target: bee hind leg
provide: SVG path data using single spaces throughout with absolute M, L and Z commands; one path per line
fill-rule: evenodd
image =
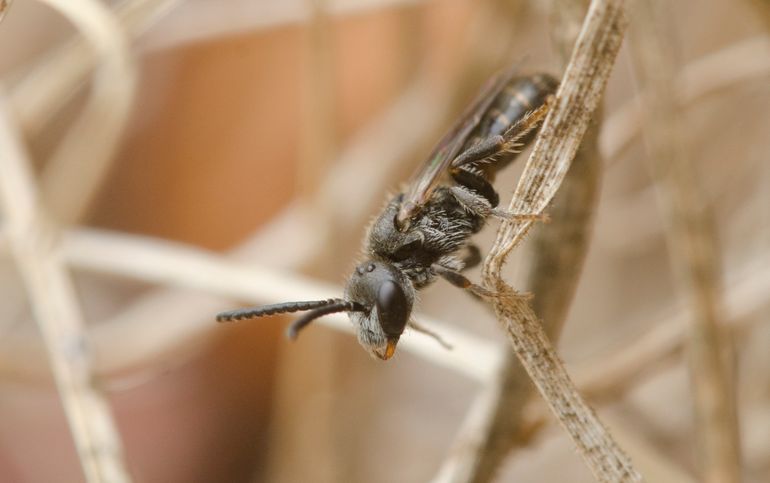
M 461 167 L 470 165 L 474 163 L 485 161 L 490 161 L 496 155 L 506 150 L 506 141 L 504 137 L 500 135 L 495 135 L 484 139 L 462 152 L 452 161 L 451 166 L 454 170 Z
M 483 139 L 459 154 L 451 163 L 452 171 L 456 171 L 463 167 L 478 167 L 482 164 L 489 163 L 499 163 L 492 171 L 496 172 L 511 162 L 520 151 L 531 141 L 536 130 L 544 119 L 554 101 L 552 96 L 548 96 L 540 106 L 529 112 L 510 126 L 502 135 L 493 135 Z

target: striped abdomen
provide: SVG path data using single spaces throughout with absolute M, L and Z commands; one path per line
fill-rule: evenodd
M 546 98 L 555 92 L 558 86 L 558 81 L 548 74 L 537 74 L 530 76 L 513 78 L 507 84 L 497 95 L 495 99 L 483 115 L 477 127 L 473 130 L 459 152 L 461 152 L 485 138 L 502 134 L 526 114 L 544 103 Z M 498 170 L 503 168 L 515 157 L 515 153 L 508 153 L 499 157 L 499 161 L 491 164 L 485 170 L 491 179 Z M 521 140 L 521 144 L 526 144 L 534 138 L 536 132 L 532 132 Z

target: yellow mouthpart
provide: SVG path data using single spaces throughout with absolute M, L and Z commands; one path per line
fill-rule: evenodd
M 397 341 L 388 340 L 386 350 L 384 356 L 384 360 L 387 360 L 391 358 L 394 354 L 396 349 Z

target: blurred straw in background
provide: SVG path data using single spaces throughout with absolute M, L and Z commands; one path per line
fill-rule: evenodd
M 488 309 L 441 283 L 422 293 L 419 318 L 455 346 L 450 352 L 420 334 L 407 333 L 399 356 L 385 364 L 370 359 L 346 333 L 348 320 L 332 317 L 289 346 L 281 336 L 284 318 L 223 327 L 213 323 L 213 313 L 233 305 L 333 296 L 358 255 L 364 228 L 389 191 L 397 190 L 483 82 L 501 67 L 520 61 L 523 71 L 561 72 L 588 1 L 463 0 L 254 1 L 240 0 L 0 1 L 0 154 L 0 385 L 0 481 L 426 481 L 445 475 L 462 435 L 460 425 L 478 395 L 498 393 L 505 341 Z M 630 9 L 633 48 L 621 50 L 604 96 L 603 119 L 596 141 L 604 169 L 595 202 L 587 198 L 575 209 L 590 220 L 570 236 L 557 204 L 548 209 L 555 222 L 515 252 L 504 274 L 512 287 L 534 290 L 534 305 L 546 328 L 564 318 L 559 348 L 568 370 L 647 481 L 767 481 L 770 477 L 768 321 L 770 217 L 767 186 L 770 181 L 770 3 L 708 1 L 668 4 L 665 25 Z M 592 476 L 535 396 L 502 413 L 519 428 L 487 471 L 452 481 L 592 481 Z M 538 283 L 552 273 L 542 239 L 550 228 L 557 254 L 578 235 L 586 237 L 586 256 L 572 303 L 561 309 Z M 688 212 L 656 192 L 697 189 L 697 204 L 711 219 L 704 243 L 712 249 L 705 299 L 688 276 Z M 703 367 L 694 323 L 714 312 L 716 351 L 732 347 L 733 356 L 716 362 L 724 372 L 721 393 L 703 396 L 696 376 Z M 669 185 L 663 166 L 684 160 L 693 174 Z M 513 167 L 495 185 L 508 200 L 521 169 Z M 736 417 L 703 416 L 704 410 L 734 399 Z M 714 434 L 731 434 L 717 459 L 707 456 Z M 659 65 L 644 57 L 658 43 L 666 62 Z M 494 228 L 482 234 L 481 245 L 490 248 Z M 515 383 L 530 390 L 520 370 Z

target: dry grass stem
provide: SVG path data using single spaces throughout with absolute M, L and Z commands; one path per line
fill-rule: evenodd
M 228 0 L 228 9 L 223 9 L 218 2 L 193 2 L 164 24 L 164 28 L 150 33 L 148 40 L 152 49 L 166 49 L 186 44 L 246 33 L 251 33 L 290 25 L 307 23 L 312 15 L 306 0 L 256 2 L 252 0 Z M 327 10 L 329 15 L 336 18 L 354 16 L 380 9 L 394 9 L 411 5 L 425 4 L 427 0 L 329 0 Z
M 69 102 L 84 83 L 101 57 L 97 54 L 99 50 L 93 48 L 82 38 L 78 36 L 60 47 L 40 61 L 10 89 L 10 103 L 19 125 L 26 137 L 31 138 L 37 136 L 55 114 Z M 159 19 L 183 0 L 124 0 L 115 6 L 115 16 L 126 39 L 134 41 Z
M 96 347 L 95 371 L 100 377 L 114 379 L 117 373 L 129 372 L 135 369 L 147 369 L 160 359 L 172 358 L 186 347 L 192 346 L 214 327 L 209 316 L 232 306 L 232 300 L 172 286 L 156 289 L 132 301 L 110 317 L 93 326 L 91 335 Z M 288 209 L 256 237 L 232 253 L 228 263 L 250 259 L 269 264 L 266 254 L 274 254 L 279 247 L 287 252 L 287 256 L 281 257 L 280 261 L 290 267 L 299 265 L 321 249 L 310 243 L 287 243 L 287 241 L 312 239 L 314 224 L 309 215 L 295 208 Z M 21 328 L 0 339 L 0 372 L 13 379 L 37 381 L 46 373 L 44 354 L 35 333 Z M 64 234 L 64 240 L 89 236 L 76 233 L 68 235 Z M 106 238 L 123 236 L 119 234 L 105 234 Z
M 552 340 L 557 340 L 580 274 L 587 249 L 589 228 L 595 206 L 600 160 L 596 146 L 597 126 L 588 132 L 549 213 L 553 222 L 536 231 L 527 285 L 536 296 L 533 307 L 543 323 L 546 332 Z M 492 480 L 512 446 L 526 444 L 522 429 L 525 407 L 534 389 L 523 366 L 519 362 L 515 353 L 509 347 L 495 378 L 474 403 L 450 451 L 451 456 L 443 465 L 435 481 L 460 482 L 484 482 Z M 552 34 L 566 64 L 571 49 L 574 45 L 585 15 L 587 2 L 567 0 L 551 2 L 550 7 L 553 19 Z
M 552 108 L 543 125 L 509 208 L 512 212 L 542 214 L 555 195 L 577 151 L 592 115 L 598 104 L 621 43 L 626 25 L 625 2 L 594 0 L 591 4 Z M 531 222 L 506 222 L 501 227 L 494 245 L 484 264 L 484 281 L 487 287 L 500 295 L 493 301 L 497 315 L 518 357 L 551 409 L 573 440 L 595 476 L 601 481 L 639 481 L 641 477 L 590 408 L 576 391 L 537 317 L 527 301 L 505 283 L 500 272 L 509 252 L 520 242 L 531 226 Z
M 600 354 L 588 360 L 575 364 L 571 372 L 576 385 L 584 396 L 597 404 L 614 401 L 656 374 L 669 368 L 681 357 L 693 316 L 690 310 L 685 308 L 673 315 L 655 322 L 652 329 L 612 352 L 608 354 Z M 755 324 L 762 322 L 760 315 L 770 307 L 770 259 L 753 261 L 751 268 L 738 276 L 731 277 L 725 297 L 725 330 L 730 330 L 726 337 L 731 340 L 738 339 Z M 542 406 L 528 412 L 528 420 L 522 431 L 530 437 L 541 429 L 545 428 L 551 419 Z
M 737 87 L 744 82 L 770 77 L 770 36 L 761 35 L 729 46 L 690 62 L 678 71 L 674 80 L 674 88 L 681 107 L 689 107 L 709 96 L 713 96 L 724 90 Z M 663 234 L 663 227 L 657 216 L 649 216 L 649 201 L 653 194 L 654 186 L 650 186 L 650 196 L 636 195 L 631 202 L 616 202 L 609 206 L 610 216 L 619 220 L 635 219 L 634 224 L 627 224 L 622 231 L 604 230 L 599 237 L 603 245 L 618 251 L 626 252 L 629 248 L 648 244 Z M 625 158 L 627 151 L 641 132 L 645 116 L 644 106 L 651 93 L 643 90 L 612 113 L 604 125 L 600 137 L 600 150 L 609 169 Z M 723 183 L 720 191 L 711 195 L 711 199 L 719 199 L 729 191 L 730 183 Z M 609 222 L 606 226 L 615 226 L 618 222 Z M 730 164 L 723 164 L 725 169 L 731 169 Z
M 748 39 L 722 49 L 687 64 L 676 73 L 672 88 L 676 95 L 680 106 L 690 105 L 722 90 L 753 79 L 767 77 L 770 73 L 770 36 L 763 35 Z M 608 117 L 600 136 L 600 150 L 605 160 L 611 165 L 621 159 L 634 140 L 638 136 L 645 121 L 646 112 L 644 106 L 651 101 L 652 93 L 647 90 L 642 90 L 636 96 L 619 107 Z
M 249 266 L 225 260 L 219 256 L 171 242 L 104 233 L 81 231 L 65 239 L 64 248 L 67 258 L 75 266 L 89 270 L 122 275 L 146 281 L 193 289 L 254 303 L 290 299 L 298 293 L 309 299 L 321 299 L 340 295 L 340 287 L 291 273 Z M 453 330 L 417 313 L 414 318 L 429 329 L 440 333 L 456 348 L 449 352 L 427 336 L 406 337 L 403 342 L 403 349 L 479 380 L 487 378 L 496 360 L 497 351 L 494 344 L 459 330 Z M 346 332 L 353 330 L 346 315 L 324 317 L 318 322 Z M 210 320 L 205 320 L 206 325 L 211 326 Z
M 361 226 L 382 201 L 383 191 L 403 176 L 407 162 L 412 162 L 413 153 L 437 133 L 450 109 L 446 100 L 455 89 L 450 85 L 436 85 L 425 71 L 420 73 L 384 113 L 362 129 L 331 165 L 312 205 L 295 204 L 270 223 L 275 229 L 263 229 L 236 251 L 239 259 L 261 260 L 266 263 L 295 269 L 315 261 L 327 244 L 329 227 L 347 239 L 358 235 Z M 171 287 L 160 289 L 140 298 L 111 319 L 95 327 L 95 337 L 99 343 L 98 371 L 102 375 L 148 365 L 157 355 L 173 352 L 211 328 L 209 320 L 200 315 L 214 313 L 228 306 L 228 302 L 211 297 L 196 296 L 192 301 L 187 290 Z M 14 106 L 39 106 L 41 110 L 21 110 L 30 115 L 29 122 L 43 124 L 48 110 L 58 106 L 49 92 L 57 92 L 66 98 L 93 61 L 85 45 L 77 41 L 52 57 L 59 59 L 38 70 L 40 76 L 29 77 L 14 90 Z M 0 365 L 7 374 L 36 378 L 44 368 L 33 336 L 22 335 L 20 344 L 8 342 L 8 356 Z M 128 34 L 135 38 L 148 25 L 177 2 L 167 1 L 136 0 L 124 2 L 117 9 L 118 15 Z M 117 340 L 139 340 L 139 336 L 127 337 L 135 328 L 138 335 L 152 334 L 153 343 L 117 344 Z M 64 76 L 59 90 L 51 91 L 33 78 L 57 79 Z M 477 372 L 471 364 L 464 367 L 465 372 L 487 374 L 492 365 L 482 364 Z M 313 240 L 287 248 L 286 240 Z M 49 99 L 53 104 L 31 102 L 35 96 Z M 281 252 L 280 260 L 263 254 Z M 302 291 L 279 296 L 292 299 Z M 433 341 L 425 340 L 428 353 L 432 350 Z M 151 321 L 158 319 L 165 320 L 161 327 Z M 259 296 L 258 300 L 264 302 L 276 300 Z M 496 351 L 486 351 L 493 358 L 498 356 Z M 64 66 L 75 65 L 71 74 Z M 368 183 L 357 182 L 363 177 L 369 179 Z M 20 342 L 15 333 L 9 339 Z M 442 328 L 440 332 L 456 340 Z M 348 199 L 357 199 L 352 206 Z
M 46 165 L 42 179 L 43 194 L 58 223 L 68 224 L 79 219 L 101 183 L 102 178 L 106 172 L 120 136 L 125 127 L 133 100 L 136 78 L 136 74 L 128 43 L 116 19 L 108 8 L 96 0 L 39 0 L 58 10 L 74 24 L 96 52 L 100 59 L 94 77 L 89 96 L 77 119 L 73 122 Z
M 162 309 L 175 303 L 179 312 L 179 300 L 190 297 L 189 290 L 205 290 L 225 297 L 257 302 L 282 299 L 307 291 L 308 296 L 323 297 L 339 293 L 337 287 L 277 269 L 267 270 L 256 265 L 244 269 L 242 262 L 223 260 L 194 248 L 159 240 L 105 232 L 79 230 L 64 236 L 64 256 L 77 268 L 109 274 L 115 268 L 117 274 L 151 282 L 167 282 L 170 287 L 189 287 L 188 289 L 170 288 L 158 291 L 131 305 L 112 320 L 95 325 L 91 335 L 99 354 L 94 370 L 103 379 L 136 367 L 140 367 L 177 345 L 182 345 L 192 336 L 212 329 L 208 315 L 232 303 L 198 296 L 191 309 L 182 311 L 186 315 L 176 322 L 172 312 Z M 654 324 L 654 329 L 613 353 L 601 355 L 578 365 L 574 370 L 578 387 L 592 399 L 601 400 L 621 395 L 658 367 L 656 363 L 680 352 L 690 313 L 683 311 Z M 732 277 L 726 297 L 726 318 L 733 330 L 742 330 L 766 307 L 770 288 L 770 260 L 754 263 L 749 271 Z M 35 334 L 20 338 L 12 334 L 1 341 L 0 373 L 38 380 L 47 369 Z M 444 327 L 434 321 L 433 328 L 443 334 L 455 346 L 453 353 L 468 346 L 467 359 L 459 357 L 453 365 L 475 380 L 484 381 L 493 374 L 499 355 L 493 344 Z M 203 260 L 219 265 L 232 288 L 208 286 L 209 278 L 199 273 L 211 273 L 205 262 L 194 262 L 192 270 L 179 268 L 198 256 Z M 404 340 L 406 351 L 413 342 L 430 352 L 437 348 L 434 342 L 424 337 L 409 337 Z M 287 277 L 288 288 L 275 292 L 268 280 L 282 280 Z M 137 269 L 122 261 L 122 253 L 129 253 L 129 259 L 146 260 Z M 347 332 L 349 324 L 341 317 L 333 327 Z M 152 344 L 146 340 L 147 334 L 152 334 Z M 293 232 L 295 223 L 284 228 Z M 161 328 L 155 321 L 165 320 Z M 254 280 L 266 281 L 254 286 Z M 272 250 L 255 250 L 267 254 Z M 474 365 L 464 361 L 478 360 Z M 3 225 L 0 235 L 7 232 Z M 279 233 L 276 238 L 286 239 Z
M 579 394 L 567 374 L 562 362 L 557 357 L 534 312 L 525 299 L 516 294 L 499 304 L 501 308 L 496 308 L 504 324 L 512 325 L 511 320 L 515 318 L 518 327 L 507 329 L 509 338 L 522 362 L 552 411 L 578 447 L 579 451 L 598 481 L 641 481 L 641 477 L 633 467 L 629 459 L 612 438 L 593 411 Z
M 430 483 L 447 483 L 473 481 L 477 478 L 480 460 L 485 456 L 488 443 L 489 436 L 494 430 L 495 416 L 503 396 L 504 387 L 500 384 L 498 375 L 493 374 L 476 397 L 467 412 L 449 451 L 449 455 L 443 462 L 436 476 L 432 479 Z M 508 357 L 503 357 L 497 367 L 495 372 L 499 373 L 504 371 Z
M 328 444 L 328 436 L 334 432 L 334 398 L 319 399 L 311 406 L 294 404 L 304 393 L 306 387 L 313 387 L 320 392 L 333 392 L 335 388 L 335 362 L 338 358 L 339 339 L 325 333 L 313 339 L 311 344 L 305 348 L 313 359 L 312 367 L 307 370 L 300 370 L 302 364 L 285 351 L 279 353 L 277 362 L 279 382 L 273 398 L 275 406 L 273 436 L 274 448 L 267 467 L 284 468 L 284 473 L 268 473 L 267 480 L 279 480 L 333 482 L 341 479 L 339 462 L 343 451 L 339 445 Z M 332 21 L 327 12 L 329 2 L 325 0 L 303 0 L 310 16 L 303 30 L 303 51 L 300 100 L 300 154 L 297 167 L 297 190 L 300 198 L 312 203 L 327 167 L 338 148 L 338 132 L 336 108 L 339 104 L 335 66 L 334 33 Z M 311 466 L 285 464 L 291 460 L 291 450 L 302 452 L 314 451 L 315 463 Z
M 333 28 L 327 12 L 327 0 L 306 0 L 311 14 L 305 35 L 305 69 L 302 100 L 303 122 L 300 162 L 298 172 L 298 191 L 304 195 L 312 197 L 316 192 L 328 164 L 332 159 L 337 149 L 336 107 L 338 103 L 335 93 L 336 82 L 334 65 L 333 36 Z
M 73 285 L 57 244 L 58 239 L 40 205 L 29 163 L 19 136 L 11 123 L 4 101 L 0 105 L 0 193 L 11 252 L 29 295 L 33 311 L 44 340 L 52 369 L 86 479 L 90 482 L 106 481 L 121 482 L 130 480 L 123 462 L 121 442 L 106 400 L 95 385 L 91 364 L 91 352 Z
M 307 265 L 324 254 L 331 225 L 346 238 L 354 236 L 381 201 L 384 190 L 399 177 L 412 153 L 440 128 L 449 89 L 436 89 L 422 73 L 382 115 L 371 122 L 350 142 L 330 168 L 321 186 L 313 206 L 305 203 L 293 204 L 233 252 L 225 265 L 233 265 L 233 259 L 280 267 L 286 271 Z M 180 284 L 156 290 L 125 307 L 113 318 L 95 326 L 93 335 L 98 351 L 96 371 L 103 377 L 135 368 L 144 367 L 161 354 L 171 353 L 213 328 L 208 315 L 225 309 L 233 303 L 221 298 L 196 296 L 191 300 L 189 289 L 175 288 L 184 285 L 184 276 L 179 276 Z M 0 371 L 15 378 L 39 380 L 46 367 L 39 344 L 34 334 L 17 335 L 13 333 L 0 342 L 5 347 L 0 353 Z M 239 290 L 226 297 L 265 302 L 293 298 L 302 293 L 302 284 L 290 283 L 291 292 L 244 297 Z M 338 288 L 315 282 L 316 289 L 303 295 L 322 292 L 328 295 L 339 295 Z M 497 351 L 471 350 L 470 354 L 496 355 Z M 481 373 L 488 374 L 493 366 L 483 364 L 477 367 Z M 169 247 L 159 240 L 136 239 L 141 241 Z M 340 328 L 347 331 L 349 324 L 339 317 Z M 460 342 L 441 327 L 440 331 L 455 342 Z M 431 352 L 433 342 L 425 339 L 426 350 Z M 474 364 L 468 364 L 463 370 L 474 372 Z M 354 182 L 363 177 L 371 180 L 367 183 Z M 137 344 L 126 344 L 126 340 L 136 340 Z M 78 239 L 88 234 L 72 234 Z M 282 253 L 280 258 L 270 255 L 276 253 Z M 357 199 L 354 205 L 346 199 Z M 164 324 L 158 325 L 155 320 L 163 320 Z M 153 339 L 151 344 L 141 337 Z
M 469 379 L 480 388 L 433 483 L 489 483 L 514 448 L 530 445 L 538 434 L 564 436 L 551 422 L 559 420 L 598 481 L 693 482 L 738 482 L 767 470 L 765 395 L 753 379 L 746 384 L 745 465 L 742 469 L 729 343 L 741 342 L 742 375 L 755 371 L 754 351 L 762 352 L 757 325 L 770 305 L 770 257 L 752 252 L 763 240 L 740 239 L 740 250 L 728 251 L 744 231 L 766 236 L 766 226 L 751 220 L 755 210 L 765 215 L 764 198 L 750 189 L 762 184 L 746 175 L 760 165 L 761 147 L 748 142 L 735 156 L 749 156 L 754 165 L 737 170 L 723 162 L 707 179 L 732 178 L 707 198 L 697 179 L 681 109 L 735 86 L 770 74 L 770 35 L 742 40 L 680 67 L 674 64 L 673 19 L 654 18 L 654 0 L 642 0 L 633 59 L 644 85 L 600 127 L 601 98 L 627 27 L 625 0 L 497 0 L 431 3 L 424 0 L 298 0 L 286 2 L 189 2 L 147 35 L 147 30 L 183 0 L 40 0 L 73 22 L 78 34 L 2 79 L 11 86 L 8 99 L 0 89 L 0 256 L 7 255 L 11 269 L 0 281 L 28 297 L 7 297 L 0 340 L 0 379 L 24 392 L 55 381 L 86 481 L 130 481 L 121 442 L 105 393 L 142 385 L 199 354 L 213 332 L 233 329 L 214 322 L 212 315 L 237 303 L 259 304 L 340 296 L 342 288 L 321 278 L 334 276 L 355 256 L 364 224 L 382 203 L 384 192 L 403 180 L 481 80 L 523 49 L 541 53 L 544 21 L 550 20 L 552 42 L 567 63 L 564 75 L 508 209 L 522 214 L 548 214 L 552 222 L 543 226 L 520 220 L 503 223 L 482 269 L 483 285 L 497 294 L 489 301 L 510 343 L 486 339 L 415 313 L 416 322 L 452 345 L 449 351 L 430 336 L 406 334 L 399 343 L 401 368 L 425 361 L 450 371 L 443 392 L 464 389 Z M 226 36 L 228 48 L 264 50 L 278 41 L 281 54 L 265 61 L 289 65 L 303 54 L 298 198 L 236 248 L 220 255 L 181 243 L 78 226 L 99 187 L 135 104 L 136 71 L 131 46 L 142 52 Z M 275 365 L 270 398 L 270 455 L 257 478 L 326 481 L 377 479 L 382 468 L 409 476 L 430 472 L 430 460 L 395 470 L 389 456 L 407 448 L 373 454 L 368 448 L 404 438 L 374 431 L 395 428 L 393 407 L 368 393 L 372 366 L 339 369 L 340 348 L 356 341 L 335 335 L 354 331 L 346 315 L 336 314 L 317 320 L 329 330 L 307 333 L 309 353 L 270 360 Z M 589 243 L 600 169 L 620 160 L 640 134 L 645 138 L 657 184 L 610 207 L 609 232 L 623 213 L 623 237 L 606 233 L 630 267 L 629 237 L 640 247 L 665 235 L 685 305 L 660 316 L 634 294 L 616 290 L 643 311 L 630 316 L 652 328 L 571 368 L 571 379 L 554 348 L 573 297 Z M 381 101 L 379 96 L 349 110 L 364 92 L 347 93 L 349 73 L 361 71 L 359 45 L 343 47 L 335 60 L 335 44 L 366 29 L 363 41 L 399 50 L 384 85 L 399 84 L 400 93 L 344 146 L 338 146 L 336 118 L 352 119 Z M 647 419 L 647 409 L 661 410 L 661 420 L 674 422 L 670 407 L 647 405 L 661 388 L 641 383 L 670 371 L 686 355 L 690 363 L 699 455 L 698 479 L 671 457 L 686 459 L 686 443 Z M 524 287 L 535 298 L 523 297 L 503 279 L 503 266 L 534 225 Z M 726 243 L 725 258 L 741 260 L 722 269 L 711 208 L 723 213 L 738 207 L 738 197 L 750 200 Z M 202 45 L 161 55 L 178 63 L 169 72 L 176 74 L 224 53 Z M 631 412 L 638 396 L 648 397 L 638 416 L 651 427 L 633 432 L 613 418 L 614 409 Z M 588 303 L 598 322 L 630 313 L 602 296 Z M 441 434 L 422 430 L 446 421 L 437 419 L 397 428 L 435 443 Z M 707 122 L 724 107 L 710 102 L 687 112 L 696 123 Z M 24 140 L 54 154 L 36 165 L 42 174 L 36 179 Z M 650 200 L 659 189 L 667 228 L 651 221 Z M 86 286 L 109 278 L 110 298 L 101 290 L 76 293 L 73 275 Z M 770 0 L 750 0 L 763 23 L 770 29 Z M 82 305 L 110 316 L 86 327 Z M 600 420 L 587 403 L 618 403 Z M 407 390 L 424 383 L 420 375 L 396 375 Z M 11 26 L 4 17 L 13 0 L 0 0 L 0 29 Z M 510 469 L 532 475 L 539 463 L 529 461 Z M 618 270 L 601 271 L 612 259 L 601 255 L 596 274 L 613 276 Z M 636 185 L 640 173 L 631 167 L 620 182 Z M 450 35 L 457 50 L 432 49 Z M 364 413 L 369 419 L 365 433 L 354 427 Z M 125 303 L 125 298 L 146 285 L 157 285 Z M 259 30 L 292 24 L 276 36 Z M 27 302 L 36 325 L 23 319 Z M 292 120 L 294 99 L 281 114 Z M 296 465 L 296 455 L 308 456 L 309 465 Z M 153 58 L 148 80 L 159 73 Z M 635 389 L 633 401 L 618 401 Z M 455 417 L 457 407 L 440 408 Z M 367 18 L 339 20 L 355 13 Z M 754 121 L 745 138 L 756 135 Z M 10 63 L 28 60 L 11 54 Z M 180 115 L 165 111 L 159 120 Z M 249 323 L 280 324 L 280 319 Z
M 628 389 L 636 385 L 646 376 L 661 368 L 676 355 L 681 353 L 693 316 L 691 310 L 684 309 L 679 312 L 654 324 L 653 328 L 643 335 L 635 337 L 634 341 L 611 353 L 597 356 L 596 360 L 587 360 L 574 368 L 575 379 L 582 392 L 592 399 L 601 400 L 622 394 Z M 752 268 L 745 273 L 731 279 L 724 297 L 724 317 L 725 329 L 734 334 L 744 332 L 749 325 L 761 321 L 760 314 L 770 306 L 770 259 L 752 261 Z M 734 336 L 730 335 L 726 339 L 731 340 Z
M 634 456 L 634 463 L 648 481 L 658 483 L 696 483 L 696 479 L 683 467 L 676 462 L 668 455 L 645 439 L 645 435 L 634 429 L 625 427 L 623 422 L 609 415 L 605 420 L 610 428 L 614 437 L 624 449 Z
M 73 267 L 94 272 L 129 277 L 148 282 L 189 289 L 256 304 L 293 298 L 300 294 L 309 299 L 320 299 L 340 295 L 340 287 L 284 271 L 245 265 L 186 245 L 156 239 L 88 230 L 65 233 L 62 242 L 62 255 Z M 144 324 L 129 326 L 127 319 L 121 319 L 120 327 L 107 323 L 98 324 L 93 328 L 92 339 L 99 355 L 95 371 L 103 377 L 137 366 L 167 350 L 173 340 L 183 340 L 192 333 L 211 330 L 215 327 L 210 318 L 210 311 L 192 315 L 181 324 L 171 324 L 168 334 L 158 331 L 157 316 L 144 318 Z M 487 381 L 498 362 L 500 351 L 496 344 L 416 314 L 415 318 L 425 327 L 442 335 L 454 348 L 449 352 L 431 338 L 421 335 L 405 337 L 400 348 L 441 366 L 449 368 L 478 381 Z M 7 361 L 23 365 L 12 370 L 0 368 L 4 372 L 28 372 L 39 365 L 29 355 L 35 353 L 33 340 L 3 341 L 4 350 L 16 355 Z M 346 332 L 353 330 L 346 315 L 321 318 L 318 323 Z
M 723 321 L 720 256 L 710 204 L 699 186 L 697 173 L 688 157 L 687 134 L 684 128 L 675 91 L 671 81 L 675 67 L 670 48 L 671 39 L 670 26 L 662 19 L 669 14 L 663 5 L 652 1 L 645 1 L 638 4 L 638 32 L 633 41 L 635 64 L 639 75 L 652 94 L 647 105 L 646 139 L 654 173 L 660 185 L 661 205 L 667 224 L 668 243 L 673 266 L 678 275 L 681 291 L 693 308 L 693 319 L 689 327 L 687 347 L 697 421 L 697 436 L 701 477 L 710 482 L 737 482 L 741 480 L 740 451 L 734 389 L 728 379 L 727 361 L 731 360 L 730 349 L 721 327 Z
M 454 89 L 449 86 L 436 86 L 423 71 L 417 77 L 385 112 L 362 129 L 347 146 L 329 169 L 312 206 L 303 203 L 292 205 L 233 253 L 238 260 L 251 260 L 288 269 L 304 266 L 321 256 L 323 247 L 328 245 L 329 227 L 346 239 L 358 234 L 360 227 L 382 201 L 382 192 L 403 175 L 404 168 L 414 152 L 439 131 L 448 111 L 446 99 Z M 160 355 L 172 353 L 212 328 L 207 317 L 200 315 L 215 313 L 232 304 L 216 297 L 195 296 L 191 301 L 189 290 L 172 287 L 156 290 L 123 308 L 119 314 L 95 327 L 94 336 L 98 350 L 97 372 L 104 376 L 148 365 Z M 37 379 L 43 368 L 34 337 L 14 336 L 7 341 L 5 360 L 0 359 L 0 370 L 16 377 Z M 490 349 L 490 344 L 477 339 L 480 344 L 468 343 L 468 355 L 455 357 L 452 366 L 478 380 L 485 380 L 495 364 L 483 362 L 497 360 L 500 352 Z M 268 302 L 296 297 L 303 289 L 290 283 L 294 293 L 286 292 L 282 295 L 259 295 L 242 299 L 257 302 Z M 436 343 L 422 336 L 405 340 L 407 351 L 410 343 L 442 360 L 442 354 L 433 352 Z M 457 347 L 452 354 L 458 354 L 464 333 L 455 337 L 452 331 L 441 327 L 440 332 Z M 325 293 L 339 295 L 338 289 L 321 284 L 328 288 Z M 349 326 L 341 317 L 338 322 L 344 331 Z M 139 340 L 152 334 L 153 343 Z M 287 240 L 303 241 L 288 246 Z M 281 253 L 280 259 L 265 254 Z M 369 179 L 368 183 L 356 182 L 363 177 Z M 136 344 L 118 343 L 136 339 Z M 356 204 L 349 204 L 348 199 L 357 199 Z M 160 327 L 154 320 L 164 320 Z M 475 360 L 481 364 L 465 363 Z

